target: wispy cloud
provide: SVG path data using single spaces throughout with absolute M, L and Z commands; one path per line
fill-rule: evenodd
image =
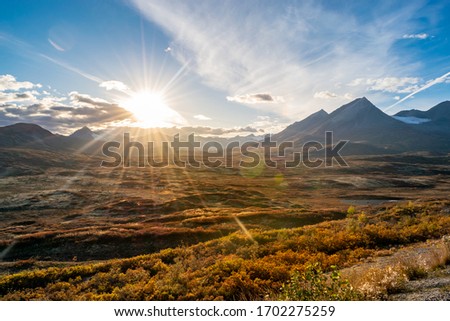
M 49 38 L 48 37 L 48 42 L 57 50 L 63 52 L 66 50 L 55 42 L 53 41 Z
M 410 93 L 415 91 L 419 88 L 417 84 L 420 82 L 420 78 L 416 77 L 385 77 L 381 78 L 358 78 L 351 81 L 347 86 L 353 87 L 364 86 L 369 91 L 380 91 L 392 93 Z
M 63 68 L 81 76 L 85 78 L 100 84 L 104 81 L 99 77 L 82 70 L 71 64 L 52 57 L 46 54 L 39 52 L 37 48 L 13 36 L 4 33 L 0 33 L 0 40 L 15 50 L 19 52 L 23 55 L 34 57 L 39 57 L 37 58 L 43 59 Z
M 420 33 L 416 34 L 405 34 L 401 37 L 404 39 L 418 39 L 422 40 L 426 39 L 430 37 L 428 34 L 424 33 Z
M 251 104 L 272 103 L 280 103 L 284 102 L 284 98 L 280 96 L 274 96 L 270 94 L 266 93 L 258 93 L 256 94 L 249 94 L 234 96 L 228 96 L 226 97 L 228 101 L 232 101 L 247 104 Z
M 78 68 L 66 62 L 61 61 L 44 54 L 38 54 L 38 56 L 55 64 L 65 69 L 73 72 L 85 78 L 95 82 L 99 84 L 103 82 L 103 81 L 100 77 L 93 75 Z
M 279 114 L 295 118 L 307 114 L 320 107 L 314 93 L 320 92 L 322 88 L 328 88 L 338 96 L 327 104 L 334 106 L 345 99 L 346 87 L 338 88 L 337 84 L 346 84 L 355 79 L 364 77 L 376 79 L 393 75 L 400 77 L 406 74 L 413 74 L 415 65 L 403 63 L 402 57 L 396 55 L 390 50 L 400 34 L 405 34 L 413 28 L 410 18 L 420 7 L 416 2 L 402 6 L 401 10 L 385 10 L 378 5 L 368 19 L 358 19 L 351 10 L 333 10 L 315 1 L 296 2 L 295 6 L 281 5 L 277 2 L 232 1 L 214 2 L 206 1 L 184 2 L 132 0 L 137 9 L 150 20 L 161 26 L 171 38 L 171 55 L 182 64 L 189 62 L 189 70 L 199 75 L 206 85 L 226 92 L 234 101 L 249 102 L 249 93 L 262 93 L 273 92 L 285 99 L 277 110 Z M 356 97 L 366 94 L 368 88 L 356 87 L 351 89 L 350 95 Z M 271 111 L 272 105 L 253 103 L 252 108 Z
M 383 110 L 386 112 L 388 111 L 397 105 L 401 103 L 419 93 L 437 84 L 448 82 L 449 79 L 450 81 L 450 72 L 448 72 L 443 75 L 434 79 L 428 81 L 423 85 L 419 87 L 418 88 L 418 89 L 409 94 Z
M 192 117 L 198 120 L 204 121 L 211 120 L 211 118 L 206 116 L 202 114 L 197 114 L 199 115 L 195 115 Z

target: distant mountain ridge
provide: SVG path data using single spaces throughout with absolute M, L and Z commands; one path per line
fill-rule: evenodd
M 92 140 L 96 138 L 96 136 L 93 131 L 92 131 L 86 126 L 85 126 L 80 129 L 79 129 L 72 133 L 69 137 L 74 138 L 82 139 L 87 140 Z
M 343 154 L 370 155 L 388 153 L 417 152 L 421 151 L 437 153 L 450 153 L 450 101 L 443 102 L 426 111 L 410 110 L 400 112 L 393 116 L 387 115 L 374 105 L 367 98 L 362 97 L 340 107 L 329 114 L 323 110 L 317 112 L 300 121 L 293 123 L 280 132 L 272 136 L 273 140 L 280 142 L 291 141 L 298 147 L 308 141 L 324 141 L 326 131 L 332 131 L 335 143 L 339 140 L 348 140 L 349 142 L 343 149 Z M 101 147 L 106 140 L 122 140 L 123 131 L 129 129 L 105 131 L 98 135 L 85 126 L 77 130 L 69 136 L 55 134 L 35 124 L 19 123 L 0 128 L 0 148 L 28 148 L 41 150 L 74 151 L 100 155 Z M 130 135 L 133 140 L 151 141 L 158 138 L 169 139 L 177 132 L 183 132 L 182 129 L 168 128 L 166 134 L 156 133 L 150 130 L 133 129 L 135 134 L 141 133 L 141 136 Z M 254 141 L 259 140 L 258 136 L 236 137 L 241 143 L 245 140 Z M 217 138 L 199 137 L 202 142 Z M 225 144 L 228 139 L 222 138 L 216 139 Z M 415 124 L 404 120 L 419 119 Z
M 28 146 L 32 145 L 39 146 L 45 145 L 45 141 L 55 136 L 54 134 L 47 130 L 35 124 L 25 123 L 16 123 L 16 124 L 3 127 L 0 128 L 0 147 L 7 147 Z
M 410 110 L 402 111 L 394 115 L 394 118 L 405 122 L 409 122 L 416 123 L 415 128 L 425 133 L 432 133 L 450 136 L 450 101 L 445 101 L 433 107 L 426 111 L 414 110 Z
M 420 118 L 428 119 L 436 121 L 441 120 L 445 120 L 450 121 L 450 101 L 445 101 L 433 107 L 426 111 L 417 110 L 415 109 L 409 110 L 405 110 L 401 111 L 394 115 L 398 117 L 411 117 L 409 116 Z
M 425 112 L 425 116 L 429 117 L 433 120 L 420 125 L 408 124 L 386 114 L 371 103 L 367 98 L 363 97 L 342 106 L 329 114 L 323 111 L 315 113 L 301 121 L 293 124 L 273 136 L 274 141 L 292 140 L 298 146 L 310 140 L 324 142 L 325 131 L 333 131 L 334 140 L 349 140 L 344 152 L 352 154 L 377 154 L 381 152 L 392 153 L 424 151 L 449 153 L 450 149 L 450 139 L 448 135 L 443 135 L 442 129 L 450 129 L 450 120 L 447 116 L 450 109 L 448 102 L 442 103 Z

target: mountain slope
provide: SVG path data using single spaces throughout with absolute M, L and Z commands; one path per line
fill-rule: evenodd
M 290 125 L 285 129 L 281 132 L 275 135 L 274 134 L 274 139 L 278 141 L 287 141 L 296 140 L 299 134 L 307 134 L 313 131 L 321 124 L 329 118 L 329 114 L 322 109 L 321 110 L 309 116 L 301 121 L 296 122 Z
M 80 129 L 77 130 L 68 137 L 73 138 L 87 140 L 91 140 L 95 139 L 95 134 L 87 127 L 85 126 Z
M 32 147 L 33 145 L 42 147 L 46 145 L 45 141 L 50 138 L 56 136 L 49 131 L 37 125 L 28 123 L 18 123 L 13 125 L 2 127 L 0 127 L 0 147 L 7 147 L 28 146 Z
M 384 113 L 364 97 L 362 97 L 342 106 L 328 115 L 321 113 L 319 117 L 309 118 L 291 125 L 278 134 L 274 135 L 275 140 L 280 142 L 286 139 L 296 142 L 297 147 L 311 140 L 323 142 L 327 131 L 333 132 L 334 142 L 341 140 L 349 140 L 344 153 L 357 154 L 372 154 L 414 151 L 450 152 L 450 140 L 445 136 L 425 126 L 422 128 L 427 131 L 426 135 L 413 125 L 407 124 Z M 442 122 L 441 111 L 447 107 L 437 106 L 429 113 L 436 117 L 436 122 Z
M 94 133 L 88 128 L 84 127 L 76 131 L 71 136 L 64 136 L 52 133 L 36 124 L 24 123 L 18 123 L 0 128 L 0 148 L 14 148 L 58 152 L 81 152 L 87 154 L 100 154 L 101 147 L 104 141 L 97 140 Z
M 417 109 L 407 110 L 401 111 L 394 115 L 398 117 L 413 117 L 427 119 L 434 121 L 445 120 L 450 121 L 450 101 L 442 102 L 426 111 L 416 110 Z
M 433 107 L 427 111 L 414 110 L 410 110 L 402 111 L 393 116 L 397 119 L 405 122 L 409 122 L 416 125 L 415 128 L 416 129 L 426 133 L 434 133 L 444 135 L 450 135 L 450 101 L 445 101 Z

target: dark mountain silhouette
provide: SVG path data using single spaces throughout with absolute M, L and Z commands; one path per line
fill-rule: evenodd
M 450 121 L 450 101 L 445 101 L 433 107 L 426 111 L 416 110 L 417 109 L 407 110 L 401 111 L 394 115 L 398 117 L 413 117 L 427 119 L 434 121 L 445 120 Z
M 99 153 L 102 142 L 95 140 L 95 135 L 89 128 L 85 127 L 78 130 L 69 136 L 54 134 L 36 124 L 24 123 L 18 123 L 13 125 L 2 127 L 0 127 L 0 148 L 19 148 L 34 149 L 48 151 L 59 151 L 57 152 L 67 151 L 71 152 L 78 151 L 95 154 Z
M 329 114 L 322 109 L 321 110 L 309 116 L 303 120 L 294 123 L 290 125 L 283 131 L 276 135 L 276 140 L 289 141 L 298 139 L 298 136 L 302 134 L 307 135 L 311 133 L 316 130 L 318 125 L 319 125 L 328 119 Z
M 437 105 L 426 111 L 414 110 L 416 109 L 402 111 L 394 115 L 395 118 L 403 121 L 415 123 L 415 128 L 425 133 L 434 133 L 444 135 L 450 135 L 450 101 L 446 101 Z
M 56 136 L 51 132 L 37 125 L 28 123 L 18 123 L 13 125 L 2 127 L 0 127 L 0 147 L 8 147 L 27 146 L 32 147 L 33 145 L 39 147 L 46 146 L 46 141 Z
M 376 107 L 370 101 L 363 97 L 342 106 L 329 114 L 321 110 L 300 121 L 293 123 L 278 134 L 273 135 L 273 139 L 278 142 L 291 141 L 298 147 L 309 141 L 315 141 L 324 142 L 327 130 L 333 132 L 334 143 L 340 140 L 350 141 L 342 150 L 343 154 L 364 155 L 409 152 L 427 152 L 450 153 L 450 102 L 446 101 L 426 111 L 413 110 L 400 112 L 393 117 L 386 114 Z M 157 130 L 144 130 L 127 128 L 104 131 L 97 137 L 87 126 L 77 130 L 69 136 L 57 135 L 35 124 L 18 123 L 10 126 L 0 127 L 0 148 L 21 148 L 59 152 L 63 151 L 74 152 L 96 155 L 101 155 L 101 147 L 105 141 L 113 140 L 122 141 L 124 132 L 130 132 L 131 140 L 144 142 L 166 140 L 173 138 L 173 134 L 177 132 L 182 133 L 184 129 L 170 128 L 165 131 Z M 412 117 L 428 120 L 419 124 L 409 124 L 399 120 L 399 118 Z M 200 142 L 211 138 L 199 137 Z M 249 137 L 248 141 L 258 139 Z M 242 142 L 243 137 L 236 137 Z
M 87 140 L 91 140 L 95 139 L 96 135 L 87 127 L 85 126 L 80 129 L 79 129 L 70 135 L 69 137 L 72 138 Z
M 310 140 L 324 142 L 325 132 L 332 131 L 335 141 L 342 140 L 349 140 L 343 154 L 366 154 L 393 153 L 412 151 L 448 152 L 450 148 L 450 141 L 448 137 L 442 135 L 434 130 L 419 130 L 415 125 L 407 124 L 384 113 L 364 97 L 342 106 L 328 115 L 322 111 L 314 114 L 302 121 L 294 123 L 273 137 L 275 141 L 292 140 L 298 147 Z M 443 122 L 440 115 L 445 108 L 440 106 L 437 111 L 432 112 L 437 122 Z

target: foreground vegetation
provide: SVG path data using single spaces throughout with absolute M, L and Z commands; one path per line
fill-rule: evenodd
M 375 276 L 374 271 L 354 275 L 348 280 L 340 275 L 339 269 L 354 266 L 366 259 L 388 254 L 394 248 L 441 237 L 450 234 L 449 201 L 436 201 L 421 203 L 409 203 L 376 210 L 372 213 L 363 213 L 349 207 L 347 218 L 291 229 L 251 230 L 247 233 L 237 232 L 208 242 L 168 249 L 153 254 L 89 264 L 85 263 L 67 267 L 28 270 L 0 277 L 0 295 L 3 300 L 214 300 L 312 299 L 327 300 L 379 299 L 394 287 L 397 281 L 420 276 L 424 267 L 402 265 L 403 269 L 397 269 L 389 282 Z M 431 267 L 447 264 L 450 256 L 447 246 L 433 262 Z

